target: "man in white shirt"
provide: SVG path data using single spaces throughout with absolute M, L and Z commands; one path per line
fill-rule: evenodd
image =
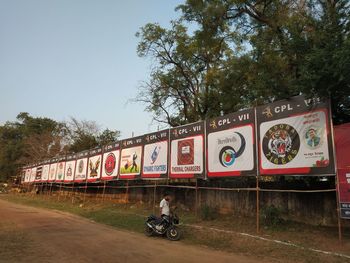
M 168 194 L 165 194 L 163 199 L 161 200 L 160 205 L 160 213 L 161 217 L 165 216 L 169 216 L 170 214 L 170 209 L 169 205 L 170 197 Z
M 170 215 L 170 208 L 169 204 L 170 200 L 170 195 L 166 194 L 164 194 L 164 196 L 160 203 L 160 223 L 156 226 L 157 230 L 162 230 L 163 228 L 164 222 Z

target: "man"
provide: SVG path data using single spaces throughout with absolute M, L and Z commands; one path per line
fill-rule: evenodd
M 170 208 L 169 204 L 170 200 L 170 195 L 166 193 L 165 193 L 163 198 L 160 203 L 160 215 L 161 219 L 159 224 L 156 226 L 157 230 L 162 230 L 164 223 L 170 215 Z
M 306 136 L 307 140 L 307 144 L 311 147 L 317 147 L 320 143 L 320 138 L 321 137 L 317 136 L 317 132 L 314 128 L 310 128 L 307 132 Z

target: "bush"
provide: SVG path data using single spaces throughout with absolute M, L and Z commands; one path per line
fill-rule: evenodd
M 218 216 L 218 209 L 215 207 L 211 207 L 206 204 L 205 205 L 201 207 L 201 219 L 207 221 L 216 219 Z
M 282 212 L 281 209 L 278 208 L 273 205 L 271 206 L 267 206 L 262 209 L 262 211 L 261 215 L 265 224 L 269 226 L 275 226 L 280 225 L 284 221 L 282 217 L 281 216 Z

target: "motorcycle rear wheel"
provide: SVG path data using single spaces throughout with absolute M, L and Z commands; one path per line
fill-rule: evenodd
M 181 234 L 178 228 L 174 226 L 171 227 L 166 231 L 166 235 L 169 240 L 174 241 L 178 241 L 180 239 L 181 235 Z

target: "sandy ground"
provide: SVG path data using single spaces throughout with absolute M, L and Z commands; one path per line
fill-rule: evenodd
M 62 212 L 29 207 L 0 200 L 0 229 L 2 236 L 0 243 L 0 262 L 168 262 L 199 262 L 203 263 L 210 262 L 262 262 L 244 256 L 213 250 L 203 247 L 191 246 L 176 242 L 169 241 L 160 237 L 149 238 L 138 233 L 129 232 L 102 225 L 77 216 Z

